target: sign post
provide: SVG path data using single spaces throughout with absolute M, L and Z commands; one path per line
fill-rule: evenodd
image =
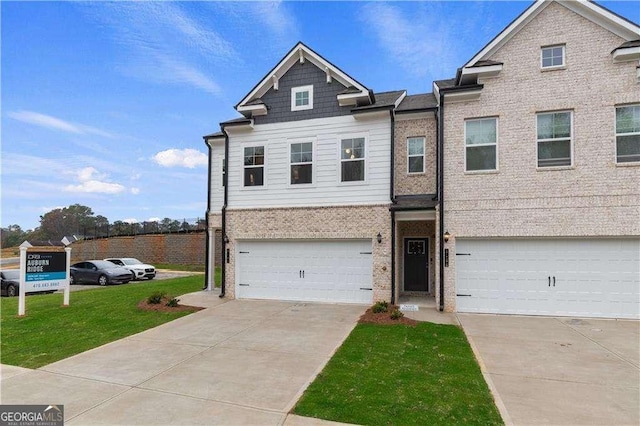
M 20 272 L 19 303 L 18 316 L 25 316 L 25 309 L 26 293 L 37 291 L 47 291 L 64 290 L 64 295 L 63 306 L 69 306 L 69 282 L 71 247 L 65 247 L 64 250 L 60 247 L 32 247 L 29 243 L 24 243 L 20 247 Z

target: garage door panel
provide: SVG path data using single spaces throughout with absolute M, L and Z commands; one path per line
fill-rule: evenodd
M 265 241 L 254 241 L 238 242 L 237 278 L 238 277 L 238 298 L 254 298 L 305 301 L 317 301 L 355 303 L 371 303 L 373 294 L 372 290 L 361 290 L 372 288 L 372 269 L 371 240 L 301 241 Z
M 469 240 L 459 239 L 456 243 L 457 252 L 470 254 L 456 257 L 457 293 L 471 296 L 457 296 L 457 310 L 463 312 L 515 313 L 519 314 L 633 318 L 640 318 L 640 240 L 633 239 L 573 240 Z

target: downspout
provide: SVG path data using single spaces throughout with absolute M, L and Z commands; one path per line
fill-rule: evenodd
M 212 148 L 205 136 L 204 141 L 208 148 L 208 174 L 207 197 L 207 206 L 205 222 L 206 226 L 206 231 L 205 254 L 207 258 L 205 260 L 205 282 L 202 290 L 206 290 L 215 287 L 215 281 L 211 288 L 210 266 L 210 262 L 212 258 L 210 251 L 210 242 L 211 236 L 210 223 L 211 201 L 212 179 L 211 173 L 212 165 Z M 215 237 L 215 231 L 214 233 L 214 239 Z
M 390 182 L 390 199 L 393 204 L 396 204 L 394 189 L 395 157 L 395 117 L 394 110 L 390 109 L 390 119 L 391 127 L 390 131 L 391 135 L 391 160 L 390 169 L 391 173 Z M 395 211 L 391 210 L 391 261 L 392 259 L 391 268 L 391 305 L 395 304 L 395 266 L 396 262 L 395 255 Z
M 437 189 L 439 205 L 439 278 L 439 311 L 444 311 L 444 207 L 443 186 L 444 180 L 443 176 L 444 166 L 444 151 L 443 147 L 444 123 L 444 94 L 441 89 L 439 94 L 438 125 L 438 172 L 438 187 Z
M 225 170 L 223 183 L 224 187 L 224 192 L 223 205 L 221 211 L 221 286 L 221 292 L 219 297 L 222 298 L 225 296 L 226 286 L 226 252 L 227 248 L 226 223 L 226 211 L 228 199 L 228 177 L 229 171 L 228 166 L 229 158 L 228 160 L 229 148 L 229 137 L 226 130 L 223 126 L 221 131 L 225 134 L 224 151 L 224 170 Z

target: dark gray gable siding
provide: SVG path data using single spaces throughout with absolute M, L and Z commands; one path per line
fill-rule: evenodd
M 345 90 L 345 86 L 335 80 L 330 83 L 326 83 L 326 74 L 309 61 L 305 61 L 302 65 L 297 61 L 279 81 L 279 88 L 278 92 L 272 88 L 261 98 L 268 109 L 268 115 L 255 117 L 255 124 L 263 124 L 292 121 L 347 115 L 351 113 L 351 107 L 339 107 L 337 99 L 337 94 Z M 291 88 L 307 85 L 313 85 L 313 110 L 291 111 Z

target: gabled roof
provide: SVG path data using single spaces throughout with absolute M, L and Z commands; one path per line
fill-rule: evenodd
M 594 2 L 589 0 L 536 0 L 521 14 L 465 64 L 463 68 L 478 66 L 477 63 L 491 56 L 505 44 L 544 9 L 554 2 L 558 3 L 589 20 L 603 27 L 622 38 L 629 41 L 638 39 L 638 34 L 640 34 L 640 26 Z
M 307 46 L 303 42 L 298 42 L 272 70 L 268 72 L 265 76 L 235 107 L 238 111 L 242 112 L 242 109 L 251 106 L 253 102 L 262 97 L 269 89 L 273 88 L 277 89 L 278 81 L 297 61 L 303 62 L 307 60 L 326 73 L 328 82 L 333 78 L 349 89 L 347 92 L 338 96 L 356 100 L 358 105 L 374 103 L 373 96 L 369 89 L 359 82 L 344 72 Z

